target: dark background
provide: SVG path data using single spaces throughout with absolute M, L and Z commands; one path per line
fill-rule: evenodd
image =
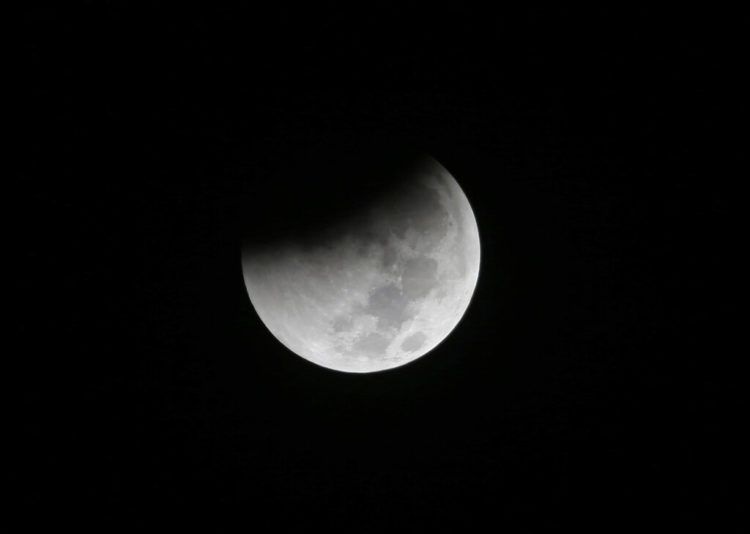
M 165 521 L 275 528 L 329 524 L 350 529 L 496 526 L 526 528 L 715 525 L 738 529 L 736 418 L 730 408 L 738 399 L 730 380 L 728 249 L 728 179 L 740 175 L 739 139 L 728 125 L 746 110 L 737 81 L 739 38 L 726 14 L 619 11 L 421 9 L 405 7 L 227 9 L 108 2 L 29 10 L 20 20 L 22 142 L 29 152 L 17 181 L 22 187 L 26 302 L 20 310 L 21 359 L 28 367 L 21 400 L 24 446 L 16 492 L 29 507 L 28 520 L 101 520 L 100 526 Z M 262 326 L 245 293 L 240 264 L 240 242 L 320 220 L 333 210 L 354 205 L 373 185 L 365 178 L 369 160 L 356 160 L 363 148 L 386 156 L 392 147 L 428 151 L 456 177 L 473 205 L 483 245 L 479 285 L 462 324 L 431 354 L 393 372 L 351 376 L 319 368 L 285 350 Z

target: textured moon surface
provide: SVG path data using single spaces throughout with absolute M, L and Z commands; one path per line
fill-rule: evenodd
M 467 198 L 452 175 L 435 160 L 425 157 L 398 189 L 311 243 L 295 243 L 293 239 L 262 250 L 242 249 L 243 275 L 250 300 L 263 323 L 280 342 L 296 354 L 318 365 L 343 372 L 366 373 L 394 368 L 415 360 L 435 348 L 457 326 L 468 306 L 479 278 L 480 242 L 476 221 Z

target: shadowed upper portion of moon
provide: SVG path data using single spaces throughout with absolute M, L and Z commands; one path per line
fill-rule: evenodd
M 398 198 L 398 191 L 414 179 L 414 172 L 426 158 L 425 154 L 394 147 L 386 143 L 368 140 L 368 144 L 352 142 L 340 150 L 325 146 L 317 147 L 304 154 L 296 154 L 292 161 L 272 175 L 254 182 L 252 188 L 245 192 L 242 204 L 248 207 L 239 213 L 242 226 L 243 248 L 248 249 L 276 248 L 280 242 L 289 241 L 304 245 L 328 240 L 343 227 L 351 228 L 370 207 L 386 198 Z M 274 207 L 270 214 L 268 209 L 254 210 L 253 205 L 260 202 Z M 402 207 L 408 206 L 410 202 L 402 200 Z M 283 184 L 294 184 L 290 188 Z
M 477 281 L 479 265 L 479 239 L 475 220 L 467 199 L 453 177 L 436 161 L 428 157 L 406 159 L 388 170 L 391 180 L 379 182 L 369 198 L 359 198 L 312 221 L 304 231 L 292 225 L 269 241 L 243 248 L 243 272 L 250 299 L 263 322 L 280 341 L 295 353 L 322 366 L 349 372 L 371 372 L 400 366 L 424 354 L 436 346 L 457 324 L 467 307 Z M 386 173 L 382 165 L 373 167 Z

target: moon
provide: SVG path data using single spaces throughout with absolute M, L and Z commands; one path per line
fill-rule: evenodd
M 477 224 L 468 199 L 453 176 L 438 162 L 430 157 L 423 157 L 412 165 L 405 179 L 389 193 L 375 200 L 356 214 L 321 232 L 314 241 L 289 239 L 261 249 L 245 246 L 242 250 L 243 277 L 250 300 L 261 321 L 282 344 L 294 353 L 319 366 L 348 373 L 370 373 L 399 367 L 425 355 L 443 341 L 458 324 L 468 307 L 478 280 L 480 260 L 480 242 Z

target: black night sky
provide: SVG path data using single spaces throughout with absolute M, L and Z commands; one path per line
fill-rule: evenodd
M 220 8 L 92 2 L 28 10 L 20 20 L 24 124 L 20 135 L 29 152 L 18 180 L 29 206 L 23 218 L 26 302 L 20 310 L 24 392 L 21 398 L 24 446 L 16 492 L 30 511 L 25 520 L 108 526 L 220 524 L 282 532 L 291 526 L 339 530 L 511 528 L 517 531 L 573 526 L 597 528 L 720 525 L 734 531 L 738 509 L 732 406 L 739 392 L 728 383 L 729 307 L 726 249 L 736 245 L 726 230 L 726 178 L 738 175 L 740 145 L 723 123 L 739 116 L 735 33 L 719 19 L 644 11 L 442 10 L 430 13 L 408 7 Z M 246 236 L 262 239 L 352 207 L 373 188 L 361 150 L 385 156 L 400 148 L 429 152 L 457 178 L 473 206 L 483 246 L 477 291 L 461 324 L 435 351 L 407 366 L 385 373 L 350 375 L 328 371 L 291 354 L 262 326 L 244 290 L 239 245 Z

